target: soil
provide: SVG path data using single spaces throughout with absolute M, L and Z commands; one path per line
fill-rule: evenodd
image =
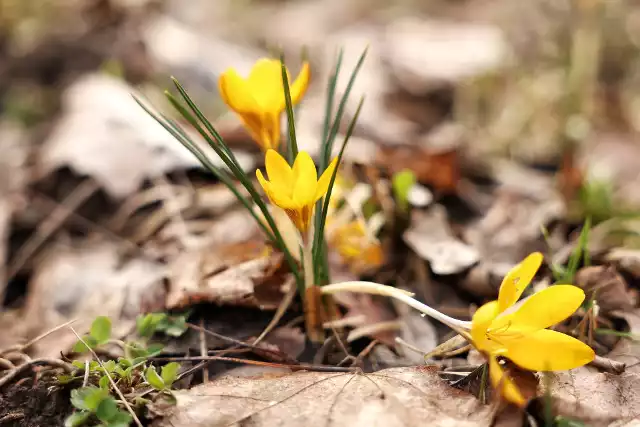
M 59 386 L 51 379 L 40 379 L 36 381 L 27 378 L 21 382 L 6 386 L 0 393 L 0 427 L 18 426 L 25 427 L 63 426 L 65 418 L 71 413 L 73 409 L 70 403 L 70 390 Z

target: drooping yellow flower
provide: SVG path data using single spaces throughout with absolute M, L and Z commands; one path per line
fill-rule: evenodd
M 242 77 L 232 68 L 225 71 L 219 78 L 219 89 L 224 102 L 239 115 L 243 123 L 254 140 L 266 151 L 271 148 L 277 149 L 280 141 L 280 119 L 286 105 L 282 79 L 281 64 L 279 60 L 263 58 L 257 61 L 246 79 Z M 297 78 L 290 86 L 291 101 L 293 105 L 297 104 L 306 92 L 310 78 L 310 65 L 305 61 Z
M 325 196 L 328 190 L 332 175 L 338 160 L 335 157 L 318 180 L 315 164 L 307 152 L 299 152 L 292 168 L 282 156 L 272 148 L 266 152 L 265 162 L 267 174 L 269 180 L 265 179 L 260 170 L 256 171 L 257 178 L 272 203 L 283 209 L 294 224 L 304 237 L 308 230 L 316 202 Z
M 573 285 L 555 285 L 538 292 L 526 299 L 519 306 L 515 304 L 536 273 L 542 262 L 542 254 L 534 253 L 508 273 L 501 285 L 498 300 L 487 303 L 478 309 L 472 318 L 471 335 L 474 346 L 489 357 L 490 378 L 495 388 L 499 390 L 506 399 L 521 406 L 525 404 L 525 400 L 513 382 L 504 372 L 497 359 L 498 355 L 505 357 L 524 369 L 535 371 L 548 371 L 567 370 L 585 365 L 594 359 L 595 353 L 589 346 L 574 338 L 562 333 L 547 329 L 571 316 L 581 305 L 585 297 L 583 290 Z
M 368 233 L 362 220 L 356 219 L 335 229 L 330 238 L 329 244 L 336 248 L 338 252 L 355 273 L 360 273 L 372 268 L 376 267 L 382 264 L 384 256 L 380 243 L 376 238 Z

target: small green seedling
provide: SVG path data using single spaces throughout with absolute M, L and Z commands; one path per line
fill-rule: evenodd
M 162 367 L 160 375 L 158 374 L 154 366 L 150 366 L 145 372 L 145 380 L 156 390 L 162 392 L 168 392 L 176 379 L 179 368 L 180 367 L 178 363 L 172 362 Z
M 416 184 L 416 177 L 412 170 L 405 169 L 393 175 L 392 181 L 392 185 L 394 196 L 400 211 L 404 213 L 408 212 L 409 206 L 409 201 L 408 199 L 411 188 Z
M 73 347 L 72 351 L 79 353 L 83 353 L 89 351 L 89 349 L 94 349 L 101 345 L 107 344 L 111 336 L 111 322 L 109 318 L 104 316 L 99 316 L 92 323 L 89 334 L 83 337 L 83 342 L 79 340 Z
M 188 328 L 186 321 L 190 313 L 174 316 L 172 316 L 161 312 L 159 313 L 150 313 L 143 316 L 139 316 L 136 321 L 136 329 L 139 336 L 143 338 L 150 338 L 157 333 L 163 333 L 172 337 L 180 337 Z
M 101 387 L 88 386 L 77 389 L 71 391 L 71 403 L 79 411 L 70 415 L 65 421 L 65 427 L 77 427 L 87 425 L 90 423 L 102 427 L 128 427 L 132 419 L 131 415 L 119 408 L 114 398 L 110 395 L 108 391 Z

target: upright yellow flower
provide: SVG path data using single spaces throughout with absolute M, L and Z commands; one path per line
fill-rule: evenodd
M 294 224 L 304 237 L 309 228 L 310 222 L 316 201 L 322 199 L 328 190 L 332 175 L 338 160 L 335 157 L 318 180 L 315 164 L 307 152 L 299 152 L 294 162 L 293 169 L 277 151 L 271 149 L 267 151 L 265 161 L 266 169 L 269 180 L 265 179 L 260 170 L 256 171 L 257 178 L 272 203 L 283 209 Z
M 286 106 L 281 69 L 281 64 L 279 60 L 263 58 L 257 61 L 246 79 L 242 77 L 232 68 L 225 71 L 219 78 L 219 87 L 220 93 L 225 103 L 238 114 L 254 140 L 266 151 L 271 148 L 277 149 L 280 141 L 280 117 Z M 297 78 L 290 86 L 291 99 L 293 105 L 297 104 L 306 92 L 310 78 L 310 65 L 305 61 Z
M 589 346 L 570 336 L 546 328 L 563 321 L 574 313 L 581 305 L 586 295 L 580 288 L 570 285 L 554 285 L 539 292 L 524 300 L 520 306 L 515 305 L 524 290 L 529 284 L 542 262 L 542 255 L 534 252 L 507 274 L 501 285 L 498 300 L 487 303 L 478 309 L 472 318 L 471 335 L 474 346 L 489 357 L 490 378 L 494 387 L 500 391 L 506 399 L 521 406 L 525 404 L 525 400 L 513 382 L 503 371 L 497 359 L 498 356 L 504 356 L 522 368 L 534 371 L 551 371 L 572 369 L 587 364 L 594 359 L 595 353 Z

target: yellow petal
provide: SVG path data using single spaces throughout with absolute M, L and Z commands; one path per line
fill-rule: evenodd
M 265 131 L 265 138 L 269 141 L 264 144 L 273 149 L 277 151 L 280 141 L 280 113 L 276 114 L 269 112 L 263 114 L 265 126 L 264 133 Z
M 297 104 L 305 94 L 309 84 L 310 78 L 310 66 L 308 62 L 304 62 L 301 69 L 300 73 L 296 79 L 290 87 L 290 92 L 293 105 Z
M 585 295 L 583 290 L 573 285 L 553 285 L 527 298 L 517 310 L 511 315 L 496 320 L 491 328 L 500 328 L 499 322 L 512 322 L 513 328 L 520 330 L 535 330 L 544 329 L 563 321 L 574 313 L 580 306 L 584 300 Z
M 555 331 L 544 329 L 527 335 L 520 340 L 508 342 L 507 347 L 507 357 L 522 368 L 534 371 L 548 371 L 567 370 L 582 366 L 594 360 L 595 353 L 588 345 L 568 335 Z
M 529 284 L 535 275 L 541 264 L 544 256 L 538 252 L 529 255 L 519 264 L 512 269 L 504 278 L 500 287 L 499 294 L 499 312 L 502 312 L 517 302 L 523 291 Z
M 336 156 L 327 167 L 323 173 L 318 181 L 314 198 L 314 202 L 322 198 L 327 192 L 330 184 L 331 178 L 336 167 L 338 158 Z
M 284 105 L 284 96 L 280 61 L 275 59 L 263 58 L 255 63 L 247 80 L 251 92 L 262 110 L 274 112 L 281 111 L 280 105 Z
M 315 165 L 309 154 L 305 152 L 299 152 L 295 160 L 293 168 L 293 179 L 295 183 L 293 191 L 293 199 L 300 207 L 311 204 L 315 202 L 314 197 L 316 193 L 317 181 L 317 173 Z
M 478 309 L 474 314 L 472 320 L 471 335 L 474 345 L 479 351 L 492 352 L 497 344 L 489 341 L 486 336 L 486 332 L 489 326 L 499 313 L 498 310 L 498 301 L 492 301 L 485 304 Z
M 495 357 L 491 355 L 489 362 L 489 372 L 492 385 L 494 389 L 499 391 L 502 396 L 507 400 L 521 407 L 525 405 L 526 401 L 515 384 L 504 371 Z
M 269 179 L 276 189 L 287 194 L 290 197 L 292 193 L 294 182 L 294 174 L 290 166 L 284 158 L 276 151 L 272 149 L 266 151 L 265 162 L 266 169 Z
M 262 174 L 262 172 L 258 169 L 256 171 L 256 175 L 267 196 L 272 203 L 279 207 L 283 209 L 291 209 L 294 205 L 293 200 L 284 193 L 274 186 L 272 182 L 267 181 Z
M 240 77 L 234 69 L 230 68 L 221 75 L 218 82 L 220 94 L 226 104 L 233 110 L 240 114 L 245 113 L 251 113 L 259 110 L 259 106 L 251 91 L 250 87 L 245 80 Z

